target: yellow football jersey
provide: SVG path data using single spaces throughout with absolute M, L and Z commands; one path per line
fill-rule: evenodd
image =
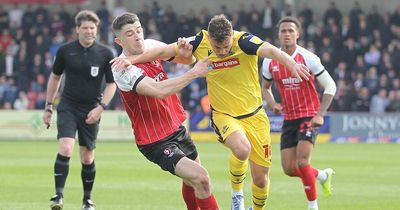
M 245 115 L 253 112 L 263 105 L 260 87 L 258 69 L 258 55 L 260 47 L 266 44 L 259 38 L 249 33 L 234 31 L 234 41 L 229 55 L 224 58 L 218 58 L 214 52 L 210 44 L 207 31 L 201 30 L 193 39 L 190 43 L 193 45 L 193 55 L 199 60 L 206 58 L 212 62 L 213 69 L 208 74 L 206 78 L 209 98 L 211 106 L 215 110 L 235 117 Z

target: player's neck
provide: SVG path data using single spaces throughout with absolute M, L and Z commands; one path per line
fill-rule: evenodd
M 296 45 L 286 45 L 288 46 L 283 45 L 281 49 L 289 55 L 293 55 L 293 53 L 294 53 L 296 49 Z

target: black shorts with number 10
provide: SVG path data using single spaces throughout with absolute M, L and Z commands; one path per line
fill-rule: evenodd
M 315 141 L 318 134 L 318 129 L 314 128 L 312 128 L 310 120 L 313 118 L 311 117 L 303 117 L 305 118 L 301 118 L 293 120 L 284 120 L 282 128 L 282 132 L 280 145 L 280 149 L 282 150 L 288 148 L 296 147 L 299 141 L 302 140 L 308 141 L 312 143 L 313 144 L 315 144 Z
M 156 164 L 160 166 L 163 170 L 168 171 L 175 176 L 175 168 L 180 159 L 186 157 L 192 160 L 196 159 L 198 155 L 196 148 L 185 127 L 181 125 L 176 132 L 165 138 L 152 144 L 146 145 L 138 145 L 139 150 L 147 159 Z

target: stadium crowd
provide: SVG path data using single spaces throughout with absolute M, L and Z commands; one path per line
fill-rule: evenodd
M 280 12 L 267 0 L 263 9 L 252 5 L 239 4 L 237 11 L 230 11 L 223 5 L 217 13 L 224 13 L 232 22 L 235 30 L 248 31 L 278 46 L 275 26 L 280 17 L 289 15 L 296 16 L 301 20 L 303 29 L 300 44 L 320 56 L 325 67 L 333 77 L 337 85 L 337 91 L 330 111 L 358 111 L 378 113 L 400 111 L 400 5 L 392 11 L 379 11 L 375 4 L 368 11 L 364 11 L 356 0 L 348 15 L 338 9 L 333 1 L 327 9 L 319 14 L 311 7 L 305 6 L 297 11 L 289 4 Z M 52 70 L 55 53 L 60 46 L 75 37 L 73 15 L 64 5 L 60 5 L 58 10 L 53 11 L 43 5 L 21 5 L 15 4 L 9 9 L 0 4 L 0 108 L 21 110 L 30 109 L 44 109 L 47 79 Z M 174 12 L 172 4 L 163 8 L 155 1 L 150 5 L 145 4 L 137 13 L 143 25 L 146 38 L 154 39 L 169 43 L 175 42 L 178 37 L 187 37 L 207 28 L 208 21 L 214 15 L 205 7 L 198 11 L 188 10 L 184 15 Z M 202 111 L 209 112 L 205 79 L 197 79 L 180 93 L 183 106 L 190 111 Z M 97 40 L 109 45 L 117 56 L 121 50 L 114 44 L 114 37 L 109 26 L 115 16 L 127 10 L 120 0 L 112 10 L 107 9 L 104 1 L 96 11 L 102 23 Z M 190 68 L 185 65 L 165 63 L 165 68 L 169 73 L 169 77 L 181 74 Z M 118 93 L 108 108 L 113 109 L 122 109 Z M 78 5 L 76 11 L 81 10 Z

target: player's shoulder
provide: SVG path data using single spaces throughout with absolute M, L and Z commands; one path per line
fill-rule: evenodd
M 310 60 L 308 59 L 315 60 L 319 60 L 319 57 L 315 54 L 309 50 L 304 48 L 304 47 L 297 45 L 296 48 L 297 53 L 303 56 L 305 59 Z
M 265 42 L 257 36 L 254 35 L 248 32 L 240 31 L 234 31 L 234 39 L 237 43 L 237 46 L 245 53 L 249 55 L 257 55 L 258 51 L 258 50 Z

